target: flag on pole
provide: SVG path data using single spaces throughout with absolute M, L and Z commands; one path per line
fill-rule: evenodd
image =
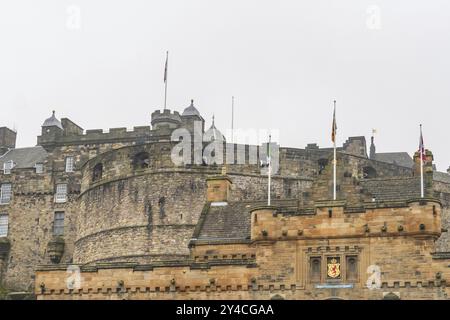
M 420 163 L 421 183 L 421 196 L 423 199 L 425 194 L 424 185 L 424 163 L 426 159 L 425 149 L 424 144 L 422 130 L 422 125 L 420 125 L 420 136 L 419 149 Z
M 336 114 L 336 100 L 334 100 L 333 122 L 332 127 L 332 132 L 333 152 L 333 200 L 337 200 L 337 172 L 336 174 L 337 169 L 337 165 L 336 144 L 336 135 L 337 131 Z
M 423 136 L 422 131 L 422 125 L 420 125 L 420 135 L 419 150 L 420 156 L 422 161 L 426 162 L 426 154 L 425 149 Z
M 337 124 L 336 121 L 336 100 L 334 100 L 334 110 L 333 115 L 332 132 L 332 142 L 335 143 L 336 141 Z
M 164 71 L 164 83 L 168 82 L 167 81 L 168 65 L 168 50 L 166 53 L 166 54 L 165 70 Z

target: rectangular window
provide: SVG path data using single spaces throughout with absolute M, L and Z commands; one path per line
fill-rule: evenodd
M 310 262 L 310 276 L 311 282 L 321 282 L 321 257 L 311 257 Z
M 11 174 L 11 170 L 13 169 L 14 165 L 14 164 L 12 160 L 8 161 L 3 164 L 3 170 L 5 175 L 10 174 Z
M 8 233 L 8 215 L 3 213 L 1 214 L 0 215 L 0 237 L 7 237 Z
M 357 256 L 347 256 L 346 259 L 346 266 L 347 272 L 346 277 L 347 275 L 347 281 L 357 281 L 358 279 L 358 261 Z
M 74 170 L 74 157 L 70 156 L 68 157 L 66 157 L 65 162 L 65 171 L 68 172 L 73 172 Z
M 64 212 L 55 212 L 54 219 L 53 231 L 54 235 L 58 236 L 59 235 L 64 235 Z
M 44 171 L 44 167 L 42 163 L 36 163 L 35 165 L 35 169 L 37 174 L 42 174 Z
M 11 184 L 7 183 L 3 184 L 1 184 L 0 191 L 0 204 L 9 204 L 11 199 L 12 192 L 12 188 Z
M 63 203 L 67 201 L 67 184 L 57 184 L 56 188 L 55 201 L 55 202 L 59 203 Z

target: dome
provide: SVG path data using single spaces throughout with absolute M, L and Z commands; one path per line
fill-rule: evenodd
M 211 127 L 207 130 L 205 134 L 207 142 L 208 141 L 214 141 L 216 140 L 225 141 L 225 138 L 223 134 L 215 127 L 214 120 L 214 115 Z
M 199 116 L 200 118 L 200 114 L 198 110 L 194 107 L 193 100 L 191 100 L 191 105 L 184 110 L 182 114 L 182 116 Z
M 53 111 L 51 117 L 45 120 L 42 126 L 43 127 L 47 127 L 56 126 L 63 130 L 63 128 L 61 123 L 55 116 L 55 111 Z

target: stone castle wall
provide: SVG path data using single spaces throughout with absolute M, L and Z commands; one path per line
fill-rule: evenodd
M 404 222 L 406 229 L 411 231 L 424 214 L 431 220 L 440 220 L 440 207 L 434 216 L 432 212 L 433 203 L 424 205 L 414 204 L 409 208 L 381 208 L 357 216 L 340 212 L 345 216 L 329 219 L 326 208 L 313 217 L 274 215 L 270 208 L 253 211 L 252 221 L 257 213 L 259 225 L 252 233 L 252 242 L 245 244 L 217 245 L 213 244 L 197 245 L 193 251 L 190 259 L 178 264 L 162 263 L 143 265 L 105 265 L 89 269 L 81 267 L 81 286 L 75 289 L 66 289 L 67 273 L 62 269 L 38 269 L 36 292 L 38 299 L 255 299 L 283 298 L 288 299 L 325 299 L 329 298 L 352 299 L 381 299 L 388 294 L 393 294 L 402 299 L 447 299 L 450 292 L 447 284 L 450 274 L 445 263 L 434 259 L 432 254 L 435 236 L 433 232 L 420 234 L 395 230 L 381 235 L 375 226 L 366 236 L 354 237 L 349 225 L 359 225 L 358 220 L 363 219 L 374 225 L 388 219 L 397 225 L 399 216 L 409 220 Z M 340 257 L 341 280 L 334 283 L 347 286 L 318 286 L 324 284 L 327 273 L 327 257 Z M 371 266 L 378 266 L 381 272 L 379 286 L 369 289 L 366 284 Z M 289 233 L 285 236 L 280 232 L 284 225 L 294 229 L 301 225 L 315 233 Z M 312 277 L 310 261 L 319 257 L 322 262 L 319 279 Z M 357 268 L 351 279 L 345 257 L 356 257 Z M 260 237 L 259 227 L 267 228 L 268 238 Z M 192 260 L 193 255 L 205 254 L 204 258 Z M 314 223 L 302 222 L 314 218 Z M 434 231 L 440 228 L 437 221 Z
M 48 244 L 53 236 L 53 218 L 56 211 L 65 211 L 64 251 L 60 264 L 64 265 L 70 263 L 85 264 L 116 262 L 152 263 L 156 261 L 185 259 L 190 253 L 188 245 L 206 200 L 206 178 L 221 173 L 221 166 L 188 165 L 175 168 L 169 155 L 174 143 L 168 142 L 170 131 L 163 126 L 156 131 L 146 127 L 136 127 L 132 132 L 122 128 L 111 129 L 108 133 L 98 130 L 88 130 L 85 135 L 75 124 L 69 126 L 66 121 L 67 130 L 57 137 L 43 135 L 37 140 L 49 153 L 44 174 L 35 174 L 33 169 L 19 169 L 6 176 L 0 173 L 0 183 L 13 182 L 13 199 L 10 205 L 0 206 L 0 212 L 8 212 L 10 224 L 8 238 L 12 246 L 2 266 L 2 280 L 4 285 L 16 291 L 27 291 L 34 283 L 35 266 L 52 264 L 48 252 Z M 271 192 L 273 199 L 292 199 L 302 202 L 320 172 L 319 160 L 331 161 L 331 150 L 280 148 L 280 171 L 273 177 Z M 245 165 L 227 165 L 227 172 L 233 182 L 231 186 L 230 201 L 267 200 L 267 177 L 262 173 L 257 161 L 251 164 L 248 158 Z M 346 149 L 357 154 L 349 155 L 348 169 L 351 174 L 361 176 L 363 168 L 369 166 L 374 168 L 380 177 L 412 176 L 412 169 L 367 159 L 361 154 L 363 147 L 359 139 L 353 148 L 351 142 Z M 444 228 L 448 228 L 450 219 L 449 203 L 450 187 L 444 183 L 436 183 L 435 188 L 441 192 L 440 197 L 444 205 L 443 210 Z M 59 183 L 68 183 L 69 199 L 65 204 L 55 204 L 54 199 L 55 186 Z M 134 156 L 141 152 L 149 152 L 149 168 L 135 168 Z M 443 233 L 437 245 L 437 251 L 450 251 L 448 233 Z M 75 156 L 75 171 L 69 174 L 64 171 L 66 156 Z M 93 169 L 99 163 L 103 165 L 102 178 L 93 182 Z M 199 259 L 214 248 L 206 249 L 196 247 Z M 254 254 L 251 248 L 241 249 L 246 259 Z M 251 297 L 247 291 L 241 296 Z

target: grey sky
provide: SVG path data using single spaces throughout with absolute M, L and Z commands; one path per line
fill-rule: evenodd
M 17 126 L 19 147 L 34 145 L 42 123 L 55 108 L 58 117 L 68 117 L 86 129 L 149 125 L 151 112 L 163 105 L 163 69 L 166 49 L 170 51 L 169 68 L 168 107 L 182 111 L 192 97 L 209 126 L 212 114 L 216 114 L 216 126 L 223 131 L 230 126 L 230 106 L 232 94 L 236 97 L 235 127 L 244 128 L 279 128 L 282 146 L 303 147 L 308 143 L 316 142 L 321 146 L 329 146 L 333 98 L 338 100 L 338 132 L 340 145 L 350 135 L 365 135 L 369 138 L 372 127 L 377 129 L 376 143 L 378 152 L 399 151 L 414 152 L 418 147 L 419 123 L 423 123 L 426 147 L 433 151 L 439 170 L 444 171 L 450 164 L 448 124 L 450 120 L 450 0 L 423 1 L 399 0 L 376 1 L 350 0 L 334 1 L 191 0 L 167 1 L 18 0 L 0 2 L 0 87 L 1 125 Z M 76 16 L 78 8 L 80 12 L 79 29 Z

